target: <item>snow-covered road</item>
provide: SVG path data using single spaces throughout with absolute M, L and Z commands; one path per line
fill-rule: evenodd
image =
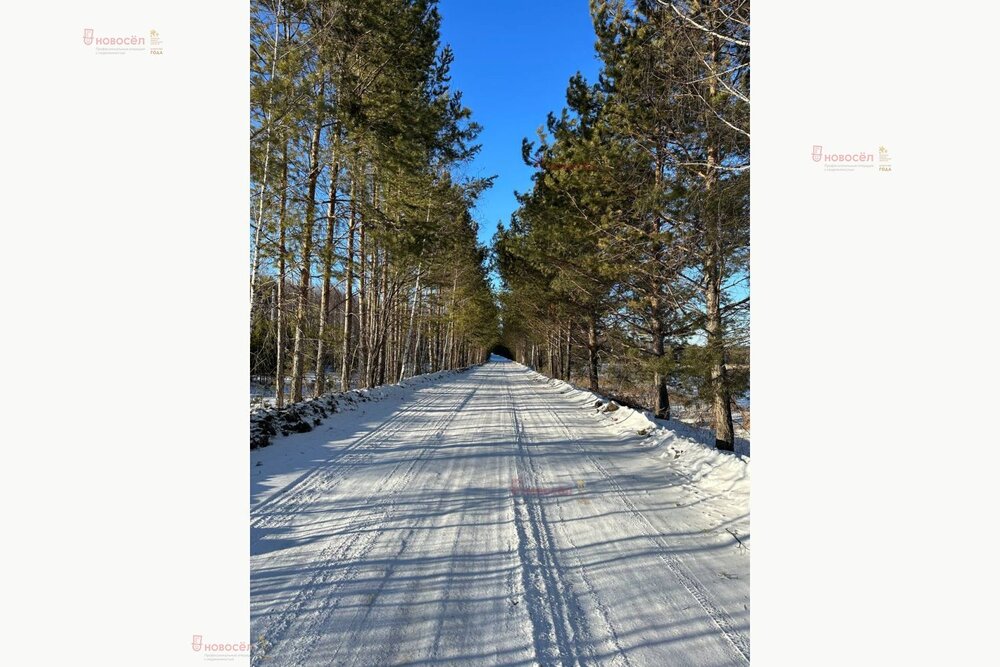
M 251 634 L 259 649 L 253 662 L 271 665 L 729 665 L 749 662 L 749 553 L 732 536 L 747 534 L 749 518 L 745 499 L 708 491 L 653 452 L 651 439 L 614 432 L 577 396 L 546 383 L 519 364 L 495 361 L 364 405 L 364 411 L 334 415 L 312 433 L 288 436 L 252 457 L 251 518 Z

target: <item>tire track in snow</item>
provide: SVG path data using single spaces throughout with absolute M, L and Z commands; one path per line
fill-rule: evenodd
M 609 653 L 614 653 L 614 657 L 607 664 L 617 667 L 631 667 L 631 662 L 622 644 L 618 631 L 611 619 L 608 607 L 597 591 L 591 579 L 588 575 L 578 555 L 580 553 L 579 548 L 568 532 L 564 532 L 563 536 L 571 548 L 568 552 L 576 564 L 579 576 L 587 590 L 587 594 L 593 602 L 604 625 L 607 636 L 607 642 L 610 646 Z M 559 519 L 557 526 L 563 524 L 565 520 L 562 510 L 563 504 L 557 503 Z
M 608 664 L 614 667 L 631 667 L 631 662 L 622 644 L 617 630 L 611 620 L 607 606 L 599 595 L 586 571 L 577 559 L 580 576 L 587 590 L 587 594 L 593 601 L 604 624 L 608 635 L 608 640 L 615 654 Z M 577 544 L 566 534 L 566 540 L 575 552 L 578 548 Z M 562 520 L 562 514 L 559 519 Z
M 414 541 L 413 549 L 419 553 L 432 552 L 439 557 L 447 554 L 448 567 L 444 573 L 434 572 L 433 581 L 441 581 L 442 593 L 431 602 L 422 586 L 427 580 L 422 578 L 416 586 L 401 591 L 400 610 L 391 620 L 392 625 L 403 629 L 397 636 L 400 641 L 384 642 L 368 664 L 383 665 L 407 665 L 413 658 L 411 647 L 409 656 L 400 654 L 411 633 L 407 623 L 413 604 L 433 604 L 434 609 L 428 616 L 434 619 L 433 630 L 423 637 L 433 636 L 433 641 L 422 658 L 432 664 L 452 662 L 455 658 L 447 655 L 456 651 L 456 645 L 470 636 L 469 624 L 474 618 L 475 610 L 470 610 L 469 589 L 475 589 L 475 573 L 470 581 L 468 571 L 460 567 L 469 532 L 490 525 L 476 523 L 478 505 L 470 508 L 466 501 L 459 499 L 459 492 L 469 484 L 483 465 L 476 455 L 459 456 L 450 454 L 458 445 L 451 443 L 445 448 L 444 458 L 429 462 L 443 486 L 432 510 L 417 518 L 416 528 L 429 528 Z M 482 414 L 467 428 L 475 433 L 484 433 L 496 426 L 496 411 L 481 410 L 482 399 L 466 407 L 469 412 Z M 447 552 L 442 551 L 437 532 L 444 528 L 436 520 L 455 516 L 454 525 L 449 528 L 454 534 Z M 501 505 L 507 499 L 497 497 L 496 504 Z M 502 465 L 497 465 L 497 478 L 501 476 Z M 448 505 L 457 501 L 459 512 Z M 485 377 L 476 392 L 488 382 Z
M 576 644 L 589 637 L 585 619 L 580 612 L 569 583 L 566 579 L 556 557 L 556 546 L 540 498 L 512 493 L 515 523 L 518 540 L 518 553 L 522 570 L 522 584 L 528 606 L 528 614 L 532 623 L 536 657 L 541 665 L 583 665 L 583 660 L 577 655 Z M 523 486 L 526 479 L 528 488 L 537 487 L 540 476 L 530 454 L 526 452 L 524 430 L 508 381 L 507 385 L 508 409 L 512 417 L 516 451 L 515 465 L 519 482 Z
M 599 472 L 628 510 L 629 514 L 649 541 L 655 546 L 657 555 L 695 600 L 718 628 L 736 653 L 734 657 L 749 663 L 750 659 L 750 648 L 746 637 L 736 629 L 732 620 L 727 613 L 715 604 L 706 588 L 694 574 L 687 568 L 682 559 L 665 544 L 657 529 L 635 505 L 607 469 L 573 436 L 572 432 L 544 392 L 537 392 L 542 396 L 547 408 L 566 435 L 568 441 L 575 443 Z
M 611 619 L 608 608 L 596 589 L 578 556 L 577 546 L 568 534 L 562 533 L 566 541 L 571 548 L 568 552 L 570 559 L 574 561 L 581 580 L 586 588 L 588 597 L 593 601 L 604 627 L 607 638 L 608 652 L 615 655 L 609 662 L 604 661 L 596 656 L 596 637 L 588 631 L 590 657 L 598 663 L 624 667 L 631 667 L 631 662 L 623 646 L 617 629 Z M 558 521 L 555 525 L 556 532 L 563 532 L 558 530 L 564 519 L 562 503 L 555 503 L 558 516 Z M 586 627 L 586 614 L 577 603 L 575 609 L 577 617 L 581 619 L 580 625 Z M 550 538 L 552 543 L 556 542 L 554 538 Z M 529 387 L 534 394 L 533 388 Z
M 369 596 L 364 614 L 359 618 L 355 618 L 348 629 L 344 633 L 345 637 L 350 636 L 365 624 L 375 606 L 375 603 L 391 579 L 398 561 L 404 554 L 415 531 L 415 526 L 410 528 L 400 541 L 400 548 L 388 559 L 388 563 L 374 592 Z M 310 656 L 316 643 L 321 635 L 316 629 L 323 627 L 331 614 L 340 604 L 326 605 L 327 613 L 317 618 L 311 631 L 303 634 L 306 638 L 308 648 L 300 651 L 304 659 Z M 336 650 L 330 660 L 330 664 L 337 664 L 337 657 L 348 642 L 344 641 L 339 643 Z M 376 664 L 388 664 L 387 662 L 379 660 Z
M 440 601 L 440 611 L 436 620 L 434 634 L 434 639 L 431 650 L 430 660 L 434 663 L 438 661 L 446 618 L 446 609 L 451 599 L 451 594 L 454 583 L 458 560 L 457 556 L 461 547 L 461 540 L 465 523 L 463 514 L 458 517 L 458 524 L 450 552 L 451 558 L 443 595 Z M 442 504 L 439 500 L 437 507 L 439 515 Z
M 349 551 L 344 555 L 336 558 L 332 562 L 342 561 L 349 562 L 344 574 L 339 580 L 327 582 L 333 585 L 323 596 L 322 610 L 313 614 L 306 628 L 298 634 L 287 651 L 292 658 L 291 664 L 303 664 L 312 652 L 321 635 L 320 631 L 340 605 L 341 600 L 337 595 L 344 586 L 356 578 L 359 568 L 384 534 L 384 530 L 379 529 L 366 532 L 366 542 L 357 553 Z M 364 522 L 360 527 L 382 527 L 390 520 L 397 510 L 396 494 L 406 487 L 419 470 L 431 450 L 427 445 L 433 440 L 438 440 L 470 398 L 471 394 L 438 422 L 439 428 L 419 441 L 414 447 L 419 449 L 417 456 L 409 460 L 409 465 L 402 475 L 394 474 L 407 461 L 401 460 L 381 481 L 378 490 L 367 498 L 362 505 L 368 506 L 375 497 L 387 497 L 392 499 L 379 515 Z M 412 527 L 395 558 L 401 557 L 414 530 Z M 392 489 L 387 492 L 382 489 L 386 479 L 397 479 Z M 312 596 L 316 595 L 320 587 L 313 587 Z M 374 596 L 369 603 L 369 611 L 375 600 Z M 333 604 L 328 604 L 332 598 L 337 598 Z
M 370 457 L 370 453 L 357 452 L 373 441 L 379 442 L 394 436 L 408 426 L 407 418 L 434 404 L 435 397 L 431 395 L 399 410 L 379 426 L 338 451 L 334 455 L 255 506 L 251 511 L 250 528 L 267 528 L 282 524 L 281 517 L 294 516 L 296 509 L 315 499 L 319 492 L 331 488 L 332 484 L 346 477 L 349 466 L 331 467 L 332 463 L 362 463 Z
M 360 506 L 371 507 L 375 498 L 392 499 L 382 505 L 380 513 L 361 522 L 347 541 L 339 544 L 331 536 L 331 544 L 320 552 L 316 572 L 282 611 L 268 615 L 272 620 L 263 630 L 254 634 L 264 636 L 271 646 L 271 656 L 280 653 L 287 657 L 285 664 L 304 664 L 321 636 L 320 631 L 339 606 L 340 600 L 329 603 L 345 585 L 356 578 L 359 567 L 385 532 L 380 529 L 398 510 L 396 494 L 406 487 L 423 466 L 431 449 L 428 445 L 441 437 L 476 392 L 477 386 L 446 414 L 438 420 L 436 428 L 409 447 L 417 451 L 417 455 L 409 459 L 402 459 L 386 473 Z M 309 615 L 307 625 L 285 644 L 287 631 L 305 615 Z M 310 613 L 304 610 L 305 605 L 322 593 L 321 608 Z M 339 577 L 335 575 L 337 563 L 346 563 Z M 440 395 L 429 403 L 443 402 Z M 400 475 L 395 474 L 405 465 L 407 469 Z M 361 528 L 377 528 L 363 533 Z
M 334 598 L 344 585 L 356 578 L 358 569 L 385 531 L 379 530 L 363 532 L 357 529 L 344 541 L 337 541 L 335 536 L 329 537 L 330 543 L 319 553 L 314 573 L 282 610 L 269 612 L 258 624 L 265 626 L 254 634 L 264 636 L 270 644 L 270 657 L 280 655 L 288 661 L 284 664 L 302 664 L 308 657 L 321 635 L 317 630 L 322 628 L 339 605 L 339 600 L 309 614 L 303 608 L 323 591 L 323 602 Z M 416 474 L 418 466 L 422 466 L 430 450 L 427 444 L 433 440 L 437 441 L 477 390 L 473 389 L 436 423 L 437 427 L 410 447 L 419 453 L 411 459 L 402 459 L 383 476 L 374 490 L 362 502 L 361 507 L 371 507 L 375 498 L 392 499 L 382 505 L 378 514 L 363 521 L 360 527 L 383 526 L 397 510 L 395 495 L 404 488 Z M 290 646 L 284 645 L 286 632 L 307 613 L 310 617 L 306 627 L 292 640 Z M 347 563 L 338 578 L 336 565 L 340 563 Z M 259 664 L 260 658 L 254 655 L 251 664 Z M 405 464 L 407 469 L 401 474 L 396 474 Z M 433 403 L 441 397 L 434 396 L 428 403 Z M 385 488 L 391 479 L 391 488 Z

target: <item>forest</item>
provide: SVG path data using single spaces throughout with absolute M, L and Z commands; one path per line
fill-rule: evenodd
M 492 350 L 504 349 L 526 366 L 654 412 L 661 419 L 679 418 L 712 428 L 717 448 L 732 451 L 736 436 L 749 431 L 749 2 L 735 1 L 591 0 L 595 47 L 602 68 L 596 82 L 577 74 L 567 81 L 565 108 L 551 112 L 520 152 L 533 171 L 531 189 L 518 194 L 518 210 L 497 228 L 491 249 L 478 243 L 473 208 L 493 179 L 460 176 L 477 153 L 480 128 L 448 78 L 453 52 L 440 40 L 440 13 L 434 0 L 278 1 L 252 4 L 251 47 L 251 379 L 272 386 L 278 406 L 329 391 L 393 383 L 412 375 L 484 362 Z
M 469 210 L 490 179 L 455 179 L 454 168 L 476 155 L 478 128 L 458 92 L 449 89 L 450 50 L 439 43 L 440 16 L 433 1 L 367 0 L 356 2 L 279 2 L 254 2 L 251 26 L 251 378 L 273 381 L 277 406 L 331 390 L 393 383 L 411 375 L 482 362 L 498 334 L 498 313 L 487 275 L 486 250 L 476 242 L 477 226 Z
M 532 190 L 520 195 L 520 208 L 495 237 L 496 264 L 504 285 L 500 296 L 504 339 L 522 363 L 546 369 L 553 377 L 572 380 L 578 372 L 593 391 L 610 390 L 653 410 L 658 418 L 670 419 L 672 393 L 689 408 L 706 407 L 719 449 L 734 448 L 733 408 L 749 419 L 736 400 L 749 391 L 749 3 L 682 3 L 639 1 L 591 3 L 602 70 L 596 83 L 575 75 L 568 83 L 565 108 L 548 116 L 535 141 L 524 141 L 523 158 L 537 167 Z

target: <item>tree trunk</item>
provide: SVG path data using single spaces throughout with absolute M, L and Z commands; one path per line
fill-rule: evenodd
M 373 387 L 376 382 L 376 370 L 378 351 L 379 317 L 380 305 L 380 277 L 378 269 L 379 263 L 379 248 L 376 240 L 371 251 L 371 271 L 368 284 L 369 289 L 366 308 L 368 317 L 366 342 L 365 346 L 367 352 L 365 369 L 366 387 Z
M 670 409 L 668 392 L 665 375 L 661 370 L 659 365 L 663 360 L 665 351 L 662 325 L 658 316 L 654 322 L 653 354 L 658 365 L 654 375 L 654 390 L 655 394 L 654 407 L 654 414 L 658 419 L 670 420 Z
M 346 269 L 345 282 L 345 300 L 344 331 L 342 351 L 341 390 L 345 392 L 350 389 L 351 374 L 353 357 L 352 338 L 352 322 L 354 315 L 353 290 L 354 272 L 354 248 L 356 224 L 356 199 L 357 193 L 354 176 L 352 177 L 350 195 L 351 199 L 347 237 L 347 248 L 345 262 Z
M 718 211 L 705 212 L 708 219 L 704 221 L 710 231 L 705 264 L 705 287 L 707 344 L 711 357 L 710 378 L 713 391 L 713 405 L 716 445 L 719 450 L 734 451 L 734 433 L 728 380 L 726 376 L 724 334 L 721 307 L 721 290 L 724 260 L 722 220 Z M 707 140 L 705 192 L 709 194 L 715 185 L 718 154 L 715 133 L 711 131 L 715 120 L 706 113 Z M 710 102 L 715 99 L 717 89 L 715 73 L 719 50 L 715 36 L 709 39 L 710 48 L 708 89 Z M 718 12 L 718 2 L 712 2 L 712 9 Z
M 653 382 L 654 386 L 654 414 L 658 419 L 670 420 L 670 408 L 666 377 L 662 369 L 662 365 L 664 357 L 664 341 L 665 333 L 663 325 L 663 316 L 660 295 L 661 288 L 658 280 L 654 277 L 651 284 L 650 293 L 650 307 L 652 319 L 652 350 L 656 366 Z M 659 216 L 655 216 L 652 224 L 653 258 L 655 267 L 661 266 L 663 251 L 660 235 L 662 222 Z M 663 159 L 659 150 L 656 153 L 656 170 L 655 179 L 658 191 L 662 185 Z
M 565 382 L 571 382 L 571 343 L 572 321 L 568 319 L 566 329 L 565 349 L 564 374 L 563 374 Z
M 315 371 L 316 377 L 315 396 L 321 396 L 325 389 L 325 339 L 329 317 L 333 256 L 334 237 L 336 228 L 337 180 L 340 168 L 337 158 L 337 145 L 339 132 L 335 124 L 333 131 L 334 138 L 331 154 L 331 169 L 326 237 L 323 252 L 323 270 L 319 325 L 317 340 L 316 363 Z
M 378 262 L 374 270 L 378 271 L 378 280 L 375 306 L 373 310 L 373 337 L 374 351 L 372 367 L 372 385 L 376 386 L 383 383 L 384 358 L 390 304 L 387 298 L 387 275 L 386 268 L 388 260 L 386 249 L 381 249 L 377 255 Z
M 421 337 L 422 327 L 418 324 L 416 331 L 416 339 L 414 343 L 414 350 L 413 354 L 414 362 L 414 370 L 413 375 L 419 375 L 421 372 L 421 357 L 420 353 L 421 345 Z M 417 300 L 418 299 L 417 303 L 421 305 L 421 295 L 418 290 Z M 419 271 L 418 273 L 418 279 L 419 277 Z
M 359 260 L 358 264 L 359 272 L 358 311 L 358 362 L 359 384 L 367 388 L 365 374 L 366 367 L 367 305 L 367 284 L 366 231 L 363 211 L 359 211 Z M 359 196 L 365 196 L 362 192 Z
M 285 363 L 284 350 L 285 346 L 284 333 L 285 326 L 284 309 L 284 291 L 286 275 L 286 227 L 288 176 L 287 141 L 283 144 L 282 155 L 282 174 L 279 219 L 278 278 L 276 304 L 277 318 L 276 349 L 276 377 L 275 381 L 276 399 L 276 405 L 279 409 L 284 406 Z
M 318 179 L 320 171 L 319 154 L 322 125 L 322 106 L 320 102 L 317 106 L 317 115 L 310 144 L 310 169 L 308 177 L 308 190 L 305 217 L 302 228 L 300 276 L 295 324 L 295 334 L 293 344 L 292 373 L 292 401 L 297 402 L 303 400 L 303 386 L 305 335 L 305 324 L 307 313 L 311 271 L 313 232 L 316 203 L 315 198 Z M 321 101 L 324 95 L 325 84 L 321 83 L 319 95 Z
M 548 366 L 547 370 L 550 377 L 558 380 L 558 373 L 556 373 L 554 352 L 551 333 L 547 337 Z
M 715 427 L 716 445 L 719 450 L 734 451 L 734 434 L 730 396 L 725 365 L 725 352 L 720 303 L 718 272 L 713 266 L 712 275 L 705 293 L 707 311 L 706 328 L 711 361 L 710 373 L 713 392 L 713 407 Z
M 388 360 L 388 330 L 391 313 L 388 284 L 388 274 L 387 267 L 389 262 L 388 251 L 383 251 L 381 271 L 380 299 L 381 311 L 385 314 L 380 319 L 378 330 L 378 361 L 376 366 L 375 383 L 380 386 L 385 383 Z
M 598 373 L 599 369 L 598 346 L 597 323 L 597 318 L 596 314 L 592 314 L 588 321 L 588 352 L 589 384 L 590 391 L 597 393 L 599 390 L 599 380 Z
M 265 141 L 263 170 L 259 195 L 258 210 L 253 248 L 250 293 L 250 308 L 252 313 L 254 304 L 256 283 L 259 271 L 265 193 L 269 166 L 271 147 L 271 126 L 273 99 L 273 86 L 269 89 L 265 126 Z M 275 24 L 274 43 L 270 75 L 270 80 L 273 84 L 278 58 L 279 30 L 282 5 L 281 0 L 278 0 L 275 15 Z
M 712 231 L 709 240 L 704 267 L 704 296 L 706 304 L 706 324 L 707 344 L 710 357 L 710 377 L 713 399 L 714 424 L 716 447 L 721 450 L 734 451 L 734 433 L 728 380 L 726 376 L 724 332 L 721 309 L 722 258 L 722 233 L 719 217 L 709 214 L 708 224 Z M 710 146 L 708 152 L 709 173 L 712 173 L 715 156 L 714 146 Z M 712 187 L 713 182 L 710 177 L 706 182 L 706 191 Z
M 406 375 L 407 367 L 409 359 L 411 338 L 413 331 L 413 325 L 419 297 L 420 289 L 421 265 L 418 265 L 415 283 L 413 301 L 410 311 L 408 324 L 405 338 L 403 342 L 403 354 L 398 382 L 402 382 Z
M 652 303 L 652 308 L 654 315 L 652 325 L 652 351 L 656 366 L 654 373 L 654 414 L 658 419 L 670 420 L 670 409 L 666 375 L 662 372 L 662 364 L 665 352 L 663 327 L 660 312 L 659 299 L 653 296 Z
M 450 300 L 450 304 L 446 314 L 448 318 L 448 323 L 443 352 L 441 368 L 453 369 L 455 365 L 453 361 L 453 349 L 455 345 L 454 316 L 457 294 L 458 271 L 453 271 L 453 285 Z

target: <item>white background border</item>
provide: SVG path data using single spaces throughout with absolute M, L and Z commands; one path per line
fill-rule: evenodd
M 918 2 L 755 2 L 753 11 L 752 228 L 754 438 L 752 644 L 759 665 L 980 664 L 996 657 L 991 643 L 997 587 L 994 542 L 996 411 L 996 207 L 995 4 L 954 7 Z M 202 665 L 204 658 L 190 649 L 191 634 L 212 642 L 248 641 L 247 423 L 246 419 L 248 214 L 248 7 L 243 2 L 101 2 L 12 4 L 0 46 L 5 64 L 2 281 L 5 296 L 2 465 L 4 596 L 9 618 L 4 663 Z M 165 54 L 96 57 L 81 41 L 84 28 L 129 34 L 158 29 Z M 893 173 L 827 173 L 809 158 L 814 143 L 840 153 L 888 147 Z

